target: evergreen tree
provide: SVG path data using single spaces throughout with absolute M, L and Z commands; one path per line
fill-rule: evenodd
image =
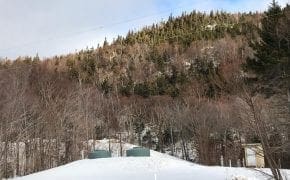
M 38 53 L 37 53 L 35 57 L 33 57 L 33 61 L 34 63 L 38 63 L 40 60 Z
M 249 59 L 248 62 L 248 67 L 258 72 L 264 72 L 279 63 L 280 56 L 281 54 L 280 52 L 279 45 L 278 22 L 282 15 L 282 10 L 281 8 L 275 0 L 273 0 L 273 1 L 267 12 L 265 12 L 265 17 L 262 19 L 261 24 L 262 26 L 260 30 L 259 29 L 259 34 L 261 39 L 257 42 L 253 43 L 251 43 L 251 45 L 255 52 L 255 58 L 253 59 Z
M 109 45 L 108 40 L 107 42 L 107 38 L 106 37 L 103 43 L 103 47 L 105 47 Z

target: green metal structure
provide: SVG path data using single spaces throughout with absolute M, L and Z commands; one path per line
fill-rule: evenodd
M 133 147 L 135 148 L 126 151 L 126 156 L 129 157 L 149 157 L 150 155 L 150 150 L 148 148 L 138 147 Z
M 106 150 L 96 150 L 88 154 L 88 159 L 92 159 L 105 158 L 110 158 L 111 156 L 111 152 Z

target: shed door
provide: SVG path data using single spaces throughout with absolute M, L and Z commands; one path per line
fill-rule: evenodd
M 249 148 L 246 148 L 246 158 L 247 166 L 252 166 L 256 167 L 256 153 L 253 149 Z

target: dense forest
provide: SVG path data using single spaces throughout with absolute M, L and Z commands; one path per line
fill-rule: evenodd
M 82 158 L 81 151 L 85 156 L 90 152 L 89 141 L 99 139 L 118 139 L 121 133 L 123 141 L 136 144 L 177 156 L 181 150 L 181 158 L 207 165 L 220 165 L 220 157 L 223 157 L 225 165 L 237 166 L 241 164 L 243 144 L 260 142 L 264 149 L 267 166 L 271 168 L 275 179 L 280 178 L 279 167 L 289 168 L 290 158 L 290 6 L 280 7 L 274 0 L 266 13 L 243 13 L 231 14 L 224 12 L 211 12 L 207 14 L 194 11 L 177 17 L 170 16 L 168 20 L 142 29 L 136 32 L 130 31 L 125 37 L 119 36 L 111 44 L 106 41 L 98 48 L 88 48 L 76 53 L 44 59 L 37 57 L 20 57 L 14 60 L 0 59 L 0 177 L 11 177 L 15 175 L 24 175 L 64 164 Z M 197 156 L 192 156 L 192 150 Z

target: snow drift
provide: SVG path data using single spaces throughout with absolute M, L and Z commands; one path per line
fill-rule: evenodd
M 232 180 L 242 180 L 269 179 L 269 175 L 257 171 L 252 169 L 240 168 L 218 167 L 211 167 L 203 166 L 178 159 L 168 155 L 159 153 L 155 151 L 151 151 L 151 157 L 116 157 L 100 159 L 86 159 L 73 162 L 66 165 L 18 178 L 20 180 L 61 180 L 65 179 L 76 180 L 121 180 L 191 180 L 195 179 L 210 180 L 214 179 L 219 180 L 223 180 L 227 179 Z M 290 177 L 290 171 L 284 170 L 282 175 Z M 133 145 L 125 144 L 126 149 L 133 147 Z M 99 147 L 105 147 L 105 145 L 101 143 Z M 267 169 L 263 172 L 270 172 Z

